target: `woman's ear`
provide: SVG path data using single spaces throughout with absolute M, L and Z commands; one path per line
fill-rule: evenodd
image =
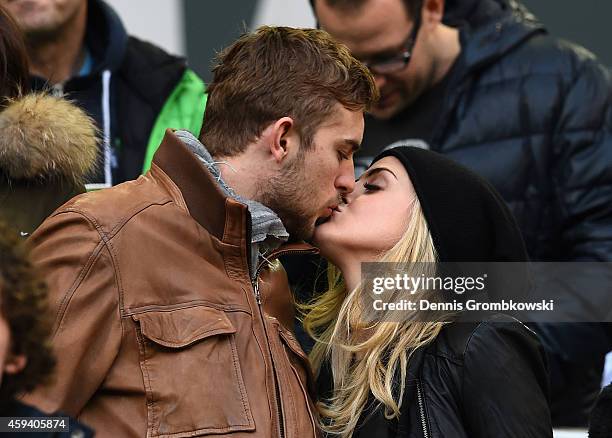
M 272 127 L 270 150 L 270 152 L 276 161 L 280 163 L 290 154 L 291 150 L 295 145 L 293 144 L 294 140 L 294 122 L 292 118 L 288 117 L 284 117 L 277 120 Z
M 19 355 L 15 355 L 11 354 L 6 360 L 4 366 L 3 373 L 8 374 L 17 374 L 23 370 L 27 364 L 27 357 L 21 354 Z

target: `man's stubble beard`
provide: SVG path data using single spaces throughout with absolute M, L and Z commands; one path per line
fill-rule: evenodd
M 312 204 L 309 189 L 306 185 L 306 176 L 303 153 L 299 155 L 280 172 L 263 183 L 259 184 L 256 190 L 257 201 L 268 207 L 277 214 L 293 240 L 306 240 L 311 238 L 314 231 L 313 215 L 314 211 L 308 211 L 308 206 Z

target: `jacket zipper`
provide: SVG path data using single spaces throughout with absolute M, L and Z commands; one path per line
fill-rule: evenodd
M 258 279 L 258 274 L 260 269 L 257 269 L 255 278 L 252 282 L 256 300 L 258 305 L 260 317 L 263 325 L 263 329 L 268 343 L 268 349 L 270 354 L 270 358 L 273 364 L 274 361 L 271 349 L 269 345 L 269 337 L 265 322 L 263 311 L 261 307 L 261 298 Z M 282 407 L 278 381 L 274 370 L 273 368 L 273 373 L 275 389 L 275 395 L 277 406 L 277 416 L 279 432 L 279 437 L 284 438 L 284 427 L 283 420 Z
M 261 306 L 261 298 L 258 281 L 258 280 L 257 276 L 254 281 L 253 286 L 257 304 L 259 305 L 257 306 Z
M 275 397 L 277 405 L 277 415 L 279 438 L 284 438 L 284 429 L 282 409 L 280 394 L 279 385 L 274 368 L 274 361 L 273 356 L 269 342 L 270 342 L 270 338 L 266 326 L 264 314 L 261 305 L 261 296 L 259 284 L 259 274 L 263 265 L 263 261 L 257 268 L 256 266 L 255 274 L 251 281 L 259 311 L 259 314 L 261 319 L 264 332 L 268 346 L 268 351 L 270 355 L 270 359 L 273 365 L 272 370 L 274 381 L 274 385 Z M 250 232 L 249 234 L 249 241 L 250 239 Z
M 423 430 L 424 438 L 429 438 L 429 434 L 427 426 L 427 422 L 425 413 L 423 395 L 422 393 L 420 380 L 417 380 L 417 398 L 419 409 L 420 417 L 422 425 Z
M 263 261 L 256 268 L 254 277 L 251 282 L 252 284 L 257 304 L 258 304 L 259 312 L 262 322 L 265 335 L 268 341 L 268 347 L 271 361 L 273 362 L 273 356 L 269 344 L 269 336 L 267 331 L 262 307 L 261 306 L 261 295 L 259 285 L 259 273 L 267 261 Z M 274 381 L 275 385 L 275 391 L 278 413 L 279 437 L 284 438 L 285 433 L 284 428 L 281 400 L 279 386 L 275 371 L 273 370 Z M 282 251 L 282 250 L 272 254 L 269 260 L 278 258 L 281 254 L 300 253 L 312 252 L 305 250 L 290 250 Z M 251 233 L 250 227 L 249 226 L 247 238 L 249 242 Z
M 260 263 L 255 272 L 255 279 L 253 285 L 253 289 L 255 292 L 255 298 L 259 307 L 259 311 L 263 321 L 263 310 L 261 307 L 261 293 L 259 289 L 259 273 L 265 264 L 271 260 L 275 260 L 282 255 L 285 255 L 294 253 L 298 254 L 302 253 L 313 252 L 306 250 L 287 250 L 285 251 L 280 251 L 271 254 L 270 258 Z M 281 403 L 280 391 L 278 388 L 278 382 L 276 379 L 276 373 L 274 373 L 274 380 L 276 384 L 276 403 L 278 407 L 278 425 L 281 438 L 285 436 L 285 427 L 283 423 L 281 408 L 282 404 Z M 269 336 L 264 322 L 264 330 L 266 334 L 266 337 Z M 272 352 L 270 352 L 270 357 L 272 357 Z
M 258 278 L 260 272 L 266 261 L 260 263 L 258 267 L 256 268 L 254 280 L 252 282 L 256 299 L 258 305 L 261 306 L 261 296 L 259 287 Z M 271 255 L 271 259 L 266 260 L 274 260 L 283 255 L 287 255 L 293 253 L 299 254 L 300 253 L 310 253 L 315 251 L 303 250 L 281 250 Z

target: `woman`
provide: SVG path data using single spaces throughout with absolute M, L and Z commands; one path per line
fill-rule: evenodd
M 330 273 L 330 288 L 311 305 L 305 306 L 304 327 L 318 341 L 310 355 L 319 378 L 321 427 L 330 435 L 361 437 L 434 437 L 507 438 L 552 437 L 552 431 L 547 398 L 548 376 L 543 351 L 535 335 L 523 325 L 509 316 L 491 314 L 479 323 L 462 322 L 460 313 L 454 322 L 418 322 L 413 319 L 397 323 L 379 321 L 366 326 L 361 321 L 361 263 L 377 261 L 400 262 L 519 262 L 527 259 L 519 231 L 499 195 L 482 179 L 438 154 L 415 148 L 395 148 L 381 154 L 359 180 L 354 191 L 327 222 L 317 227 L 314 238 L 322 253 L 342 274 Z

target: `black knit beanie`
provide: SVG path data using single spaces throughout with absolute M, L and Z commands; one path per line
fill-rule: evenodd
M 397 147 L 380 153 L 371 164 L 387 156 L 394 156 L 403 164 L 411 180 L 419 200 L 441 262 L 523 262 L 529 260 L 518 226 L 503 200 L 494 188 L 485 180 L 466 168 L 435 152 L 414 147 Z

